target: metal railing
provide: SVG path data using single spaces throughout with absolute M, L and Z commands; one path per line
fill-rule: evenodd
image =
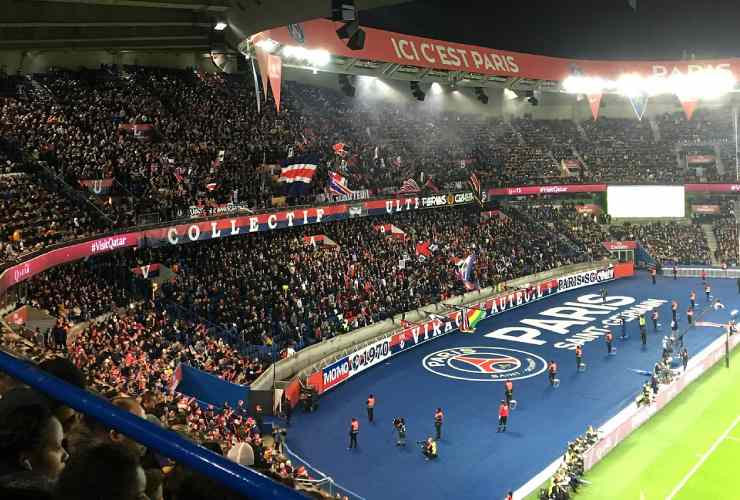
M 362 496 L 337 483 L 334 479 L 322 472 L 290 449 L 286 443 L 282 443 L 282 451 L 291 461 L 294 466 L 304 466 L 312 479 L 306 480 L 295 480 L 305 486 L 317 488 L 329 494 L 333 497 L 339 496 L 348 498 L 351 500 L 366 500 Z
M 0 350 L 0 371 L 30 386 L 34 389 L 76 410 L 94 418 L 103 424 L 116 430 L 171 459 L 209 477 L 234 491 L 251 499 L 268 500 L 306 500 L 303 495 L 255 471 L 239 465 L 188 440 L 174 432 L 160 428 L 144 419 L 122 410 L 91 393 L 60 380 L 28 363 L 20 360 Z
M 677 267 L 677 277 L 701 277 L 704 272 L 707 278 L 720 278 L 735 279 L 740 278 L 740 268 L 727 268 L 727 269 L 707 267 Z M 663 267 L 662 271 L 662 275 L 668 277 L 672 277 L 673 270 L 669 267 Z

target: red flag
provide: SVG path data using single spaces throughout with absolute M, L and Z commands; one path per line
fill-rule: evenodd
M 422 255 L 426 257 L 431 257 L 432 253 L 430 249 L 430 243 L 431 243 L 428 239 L 427 241 L 423 241 L 417 244 L 415 248 L 417 256 L 421 256 Z
M 431 177 L 426 181 L 427 182 L 423 185 L 430 190 L 435 193 L 440 191 L 439 189 L 434 183 Z
M 270 53 L 267 58 L 267 70 L 273 95 L 275 101 L 276 109 L 279 113 L 280 109 L 281 85 L 282 69 L 282 62 L 280 57 Z
M 698 103 L 698 97 L 689 97 L 678 95 L 679 100 L 685 113 L 687 120 L 690 121 Z
M 588 99 L 593 118 L 595 121 L 598 117 L 600 107 L 600 103 L 602 96 L 601 92 L 596 94 L 592 94 L 588 95 Z

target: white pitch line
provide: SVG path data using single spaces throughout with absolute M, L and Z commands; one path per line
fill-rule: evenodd
M 716 449 L 728 436 L 740 421 L 740 414 L 733 421 L 731 425 L 715 441 L 709 449 L 693 467 L 689 471 L 680 482 L 666 498 L 666 500 L 672 500 L 685 485 L 688 481 L 698 470 L 701 466 Z

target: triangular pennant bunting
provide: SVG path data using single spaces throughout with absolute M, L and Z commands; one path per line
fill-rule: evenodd
M 280 57 L 269 53 L 267 60 L 267 71 L 269 78 L 274 100 L 275 100 L 276 109 L 279 113 L 280 109 L 281 85 L 282 69 L 282 61 Z
M 648 99 L 647 95 L 642 94 L 637 96 L 628 96 L 638 120 L 642 120 L 642 116 L 643 117 L 646 110 Z
M 601 92 L 596 94 L 588 94 L 588 100 L 589 104 L 592 114 L 594 121 L 598 118 L 600 108 L 600 104 L 602 97 Z
M 679 100 L 685 113 L 687 120 L 690 121 L 698 103 L 698 97 L 692 97 L 677 95 Z

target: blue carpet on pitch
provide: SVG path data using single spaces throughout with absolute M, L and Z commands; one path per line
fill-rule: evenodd
M 567 335 L 541 330 L 545 345 L 536 346 L 484 337 L 493 330 L 518 325 L 523 318 L 538 318 L 537 313 L 587 294 L 599 294 L 600 286 L 585 287 L 540 301 L 480 322 L 474 334 L 453 333 L 430 341 L 363 372 L 322 396 L 318 412 L 307 414 L 298 409 L 287 437 L 292 450 L 342 485 L 369 499 L 393 499 L 502 498 L 507 490 L 519 487 L 561 455 L 567 442 L 582 434 L 588 425 L 596 427 L 634 400 L 646 377 L 631 370 L 650 370 L 660 357 L 662 336 L 670 333 L 670 301 L 676 299 L 681 329 L 685 328 L 690 289 L 697 292 L 697 315 L 706 308 L 702 321 L 726 322 L 740 301 L 734 279 L 711 279 L 713 296 L 720 298 L 727 308 L 716 312 L 708 307 L 699 278 L 659 278 L 656 286 L 645 273 L 608 284 L 608 295 L 634 297 L 636 303 L 618 308 L 621 312 L 647 299 L 662 299 L 668 301 L 659 309 L 661 328 L 656 335 L 648 315 L 648 349 L 642 350 L 637 319 L 628 323 L 629 340 L 619 341 L 620 327 L 612 327 L 617 355 L 608 357 L 602 337 L 583 345 L 587 371 L 577 374 L 574 351 L 553 346 L 590 325 L 599 326 L 604 316 L 584 327 L 573 326 Z M 440 350 L 468 346 L 490 346 L 521 350 L 558 363 L 560 388 L 551 388 L 546 373 L 514 382 L 514 396 L 519 405 L 510 415 L 507 433 L 496 433 L 498 405 L 503 396 L 502 382 L 454 380 L 432 373 L 422 366 L 423 357 Z M 446 414 L 438 460 L 426 462 L 415 442 L 434 435 L 433 412 L 441 406 Z M 723 331 L 717 328 L 695 327 L 684 338 L 690 356 L 700 351 Z M 405 416 L 408 431 L 406 448 L 396 447 L 392 421 L 397 416 Z M 348 428 L 351 417 L 360 418 L 359 449 L 348 451 Z M 375 423 L 368 423 L 364 404 L 369 393 L 376 395 Z

